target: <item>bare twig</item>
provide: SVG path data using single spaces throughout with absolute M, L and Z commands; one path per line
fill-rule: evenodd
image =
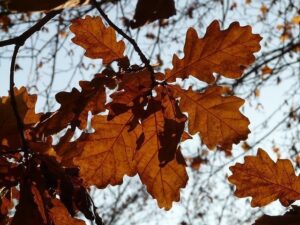
M 10 86 L 9 93 L 11 101 L 11 105 L 16 119 L 17 126 L 21 140 L 22 146 L 22 150 L 24 153 L 25 160 L 29 159 L 28 158 L 28 145 L 25 138 L 24 133 L 24 125 L 22 120 L 18 111 L 18 107 L 14 91 L 14 85 L 15 87 L 14 78 L 15 70 L 17 55 L 20 48 L 25 43 L 28 38 L 32 36 L 35 32 L 39 31 L 44 25 L 58 14 L 62 11 L 61 10 L 59 11 L 54 11 L 49 13 L 43 18 L 33 26 L 19 36 L 11 39 L 5 40 L 0 42 L 0 47 L 11 45 L 15 44 L 15 45 L 11 62 L 10 69 Z
M 14 38 L 2 41 L 0 41 L 0 47 L 11 45 L 15 44 L 16 45 L 22 46 L 28 38 L 32 36 L 32 34 L 33 34 L 38 31 L 49 21 L 62 11 L 63 10 L 58 10 L 60 11 L 54 11 L 47 13 L 45 17 L 44 17 L 33 26 L 29 29 L 19 36 Z

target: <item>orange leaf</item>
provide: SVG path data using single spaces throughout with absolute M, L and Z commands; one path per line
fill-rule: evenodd
M 173 95 L 172 89 L 168 88 L 165 86 L 158 86 L 155 91 L 158 95 L 156 99 L 159 99 L 164 119 L 164 124 L 163 131 L 160 132 L 159 136 L 161 147 L 159 151 L 159 159 L 162 165 L 164 165 L 170 161 L 173 160 L 177 151 L 178 145 L 182 138 L 187 118 L 180 110 L 177 101 Z
M 73 21 L 71 27 L 70 25 L 70 30 L 76 35 L 72 40 L 74 43 L 82 47 L 86 50 L 85 56 L 94 59 L 102 58 L 104 64 L 108 64 L 116 60 L 123 58 L 124 56 L 123 54 L 125 49 L 125 45 L 123 41 L 116 41 L 116 34 L 113 28 L 105 26 L 102 21 L 100 17 L 95 17 L 87 16 L 83 19 L 77 19 Z
M 260 47 L 259 43 L 262 38 L 258 35 L 251 34 L 251 26 L 240 26 L 238 22 L 235 22 L 230 25 L 228 29 L 221 31 L 218 22 L 214 21 L 207 29 L 205 36 L 199 40 L 197 33 L 193 28 L 189 28 L 186 36 L 186 40 L 184 50 L 185 55 L 183 59 L 179 59 L 177 55 L 174 55 L 173 60 L 173 70 L 166 70 L 166 77 L 169 82 L 173 81 L 177 78 L 185 79 L 190 75 L 192 75 L 203 81 L 210 83 L 214 81 L 213 72 L 217 72 L 229 78 L 239 78 L 242 74 L 245 68 L 255 61 L 253 53 L 258 51 Z
M 292 165 L 289 160 L 280 159 L 275 163 L 264 150 L 258 149 L 257 156 L 246 156 L 244 165 L 239 163 L 229 168 L 233 174 L 227 179 L 233 184 L 237 186 L 235 193 L 235 195 L 241 198 L 250 196 L 252 197 L 251 206 L 254 207 L 262 207 L 278 199 L 279 199 L 282 205 L 288 206 L 296 200 L 300 200 L 300 178 L 296 176 Z
M 72 123 L 73 125 L 75 124 L 82 129 L 85 129 L 87 124 L 87 119 L 89 111 L 94 115 L 99 113 L 105 111 L 105 103 L 106 99 L 105 86 L 106 85 L 113 80 L 101 74 L 96 74 L 95 78 L 91 82 L 85 81 L 81 81 L 80 84 L 82 91 L 81 92 L 74 88 L 73 88 L 71 92 L 60 92 L 55 96 L 57 101 L 61 106 L 57 111 L 49 115 L 42 119 L 42 122 L 38 124 L 36 130 L 46 136 L 56 133 L 63 129 L 68 125 Z
M 185 187 L 188 179 L 185 167 L 185 163 L 180 151 L 181 150 L 177 150 L 175 159 L 174 158 L 165 165 L 161 166 L 159 158 L 159 152 L 161 148 L 160 135 L 164 128 L 164 118 L 161 110 L 155 111 L 160 104 L 155 101 L 150 101 L 147 110 L 150 115 L 142 121 L 143 130 L 145 137 L 144 142 L 136 154 L 137 167 L 138 173 L 143 184 L 145 184 L 149 193 L 157 200 L 159 207 L 163 207 L 168 210 L 172 207 L 172 201 L 179 201 L 180 197 L 180 188 Z
M 151 73 L 146 69 L 141 70 L 128 73 L 122 74 L 120 76 L 120 82 L 118 87 L 118 91 L 110 95 L 112 99 L 111 103 L 107 104 L 107 108 L 109 109 L 109 113 L 110 117 L 112 117 L 127 111 L 130 107 L 134 105 L 135 100 L 139 101 L 139 98 L 150 93 L 153 85 L 152 84 Z
M 239 109 L 244 102 L 244 100 L 234 96 L 223 96 L 224 89 L 219 86 L 209 88 L 203 93 L 195 92 L 190 89 L 185 91 L 178 86 L 172 86 L 178 97 L 180 97 L 180 107 L 182 111 L 188 112 L 189 128 L 189 132 L 192 134 L 199 132 L 204 143 L 211 149 L 216 148 L 214 147 L 219 146 L 224 150 L 229 150 L 232 148 L 232 144 L 237 143 L 242 140 L 246 139 L 250 131 L 248 130 L 249 120 L 240 113 Z
M 11 101 L 10 97 L 2 97 L 0 100 L 0 126 L 4 128 L 0 130 L 0 145 L 9 147 L 15 149 L 21 146 L 21 142 L 14 112 L 11 105 Z M 14 91 L 16 99 L 17 108 L 21 119 L 23 122 L 26 129 L 30 127 L 39 121 L 40 114 L 35 114 L 35 104 L 37 99 L 37 95 L 29 95 L 24 87 L 19 89 L 15 88 Z
M 262 75 L 272 74 L 273 71 L 272 68 L 271 68 L 267 65 L 266 65 L 260 70 L 262 71 Z
M 82 149 L 83 148 L 75 145 L 77 145 L 76 141 L 72 142 L 70 142 L 73 136 L 74 136 L 74 132 L 72 129 L 68 129 L 64 135 L 62 136 L 57 144 L 58 145 L 53 146 L 53 149 L 54 147 L 56 153 L 61 157 L 61 161 L 60 159 L 62 165 L 68 167 L 72 167 L 74 166 L 73 162 L 73 158 L 81 153 Z M 81 136 L 81 139 L 83 139 L 83 136 Z
M 136 174 L 136 171 L 134 159 L 134 154 L 137 147 L 137 141 L 140 135 L 140 127 L 136 127 L 133 131 L 129 131 L 129 124 L 133 117 L 132 112 L 127 112 L 116 117 L 109 121 L 107 121 L 107 116 L 95 116 L 92 121 L 92 124 L 96 132 L 87 136 L 79 140 L 77 146 L 82 148 L 82 153 L 74 158 L 74 164 L 80 167 L 81 176 L 88 185 L 95 185 L 100 188 L 104 188 L 109 184 L 114 185 L 122 183 L 123 177 L 125 175 L 132 176 Z
M 57 199 L 53 199 L 51 202 L 53 206 L 49 211 L 49 214 L 52 219 L 54 223 L 54 225 L 84 225 L 86 224 L 83 220 L 75 219 L 77 218 L 72 218 L 68 211 L 65 207 L 61 202 L 61 201 Z
M 291 22 L 294 24 L 299 25 L 300 25 L 300 15 L 297 15 L 293 17 Z
M 260 10 L 263 16 L 265 16 L 268 12 L 269 11 L 268 7 L 264 4 L 262 4 L 260 8 Z

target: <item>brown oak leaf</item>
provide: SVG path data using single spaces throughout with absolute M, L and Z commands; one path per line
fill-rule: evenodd
M 134 101 L 140 102 L 140 98 L 147 97 L 145 96 L 151 92 L 151 88 L 153 87 L 153 83 L 151 77 L 151 73 L 147 69 L 137 70 L 139 71 L 127 72 L 120 75 L 119 82 L 118 90 L 109 96 L 112 98 L 112 102 L 106 105 L 109 111 L 110 118 L 120 114 L 130 109 L 130 107 L 134 106 L 135 102 Z
M 244 159 L 246 163 L 242 164 L 238 163 L 230 168 L 233 174 L 228 179 L 232 184 L 236 185 L 235 195 L 239 198 L 252 196 L 251 207 L 262 207 L 278 199 L 279 199 L 282 205 L 288 206 L 293 202 L 300 199 L 300 177 L 296 176 L 291 161 L 284 159 L 280 159 L 275 163 L 264 150 L 258 149 L 257 156 L 247 156 Z
M 61 201 L 57 199 L 53 199 L 51 202 L 53 206 L 49 211 L 49 214 L 54 223 L 54 225 L 85 225 L 86 223 L 82 220 L 74 218 L 70 215 L 68 211 L 65 207 L 61 202 Z
M 160 136 L 164 128 L 164 117 L 162 111 L 160 110 L 160 103 L 154 100 L 150 101 L 147 109 L 149 114 L 142 122 L 143 130 L 145 137 L 144 141 L 140 148 L 136 154 L 137 168 L 139 176 L 143 184 L 145 184 L 149 193 L 157 200 L 159 207 L 164 208 L 167 210 L 171 208 L 173 201 L 179 201 L 180 197 L 180 189 L 186 186 L 188 178 L 186 173 L 184 160 L 179 149 L 178 149 L 174 158 L 165 165 L 161 165 L 159 158 L 159 152 L 162 146 L 161 145 Z
M 73 88 L 71 92 L 60 92 L 55 96 L 57 101 L 61 106 L 57 111 L 48 115 L 41 119 L 42 120 L 36 127 L 37 132 L 42 134 L 46 136 L 56 133 L 63 129 L 70 124 L 75 125 L 82 129 L 85 129 L 87 124 L 87 118 L 90 111 L 94 115 L 99 113 L 105 111 L 106 94 L 105 89 L 105 85 L 113 83 L 113 78 L 106 76 L 102 74 L 96 74 L 94 79 L 91 81 L 80 81 L 80 84 L 82 91 L 80 91 L 75 88 Z
M 218 146 L 225 150 L 229 150 L 232 148 L 232 144 L 236 144 L 240 141 L 246 139 L 251 130 L 248 129 L 249 121 L 245 116 L 240 113 L 239 108 L 243 105 L 244 101 L 243 99 L 233 96 L 224 96 L 224 91 L 222 87 L 218 86 L 208 88 L 205 92 L 201 93 L 192 91 L 191 89 L 187 90 L 183 90 L 178 86 L 171 86 L 176 93 L 176 95 L 181 98 L 179 104 L 181 111 L 188 112 L 189 128 L 189 132 L 192 134 L 199 132 L 202 140 L 210 149 L 212 149 Z
M 21 141 L 19 135 L 19 133 L 15 116 L 13 109 L 11 105 L 11 101 L 10 97 L 2 97 L 0 100 L 0 127 L 5 129 L 0 129 L 0 146 L 4 146 L 9 147 L 12 149 L 17 149 L 15 148 L 21 147 Z M 29 128 L 39 121 L 40 115 L 35 113 L 35 107 L 37 96 L 28 94 L 25 87 L 19 89 L 15 88 L 14 90 L 16 101 L 17 108 L 21 119 L 24 124 L 24 128 L 27 129 Z
M 213 75 L 213 72 L 219 73 L 228 78 L 239 78 L 242 74 L 245 68 L 255 61 L 253 53 L 258 51 L 260 47 L 259 43 L 262 38 L 258 35 L 251 34 L 251 26 L 240 26 L 238 22 L 232 23 L 229 28 L 223 31 L 220 30 L 220 26 L 218 21 L 213 21 L 207 29 L 205 36 L 202 38 L 198 38 L 197 32 L 192 28 L 187 31 L 186 40 L 184 48 L 184 59 L 179 59 L 177 55 L 174 55 L 172 63 L 173 63 L 173 68 L 166 71 L 166 80 L 169 82 L 175 81 L 176 78 L 180 78 L 184 79 L 191 75 L 192 75 L 199 79 L 208 83 L 212 83 L 215 79 Z
M 96 130 L 94 134 L 90 134 L 82 139 L 79 138 L 77 146 L 82 146 L 82 153 L 74 158 L 74 164 L 80 167 L 80 173 L 85 182 L 89 185 L 95 185 L 100 188 L 104 188 L 109 184 L 114 185 L 122 183 L 124 175 L 132 176 L 136 174 L 136 170 L 134 158 L 135 151 L 137 147 L 137 141 L 140 135 L 141 131 L 139 126 L 132 131 L 129 130 L 129 124 L 133 118 L 132 112 L 128 112 L 115 117 L 108 122 L 106 116 L 95 116 L 92 120 L 92 127 Z
M 160 100 L 161 108 L 164 118 L 164 126 L 163 130 L 159 135 L 161 147 L 159 151 L 159 159 L 162 165 L 164 165 L 170 161 L 174 159 L 176 153 L 178 148 L 178 145 L 182 139 L 183 134 L 187 118 L 180 110 L 178 105 L 178 101 L 175 99 L 174 94 L 171 89 L 166 86 L 160 86 L 155 89 L 158 96 L 155 98 Z
M 102 58 L 104 64 L 108 64 L 116 60 L 123 58 L 124 56 L 125 45 L 123 41 L 116 41 L 116 35 L 115 30 L 111 27 L 106 27 L 102 21 L 100 17 L 95 17 L 87 16 L 83 19 L 80 18 L 73 21 L 71 27 L 70 25 L 70 30 L 76 35 L 72 40 L 74 43 L 82 47 L 86 50 L 85 56 L 94 59 Z

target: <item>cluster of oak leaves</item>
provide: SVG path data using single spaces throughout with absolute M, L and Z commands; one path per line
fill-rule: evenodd
M 154 73 L 144 67 L 132 65 L 124 54 L 125 46 L 124 41 L 117 41 L 115 31 L 110 27 L 106 27 L 99 17 L 87 17 L 73 21 L 70 29 L 75 35 L 72 41 L 86 50 L 85 56 L 95 59 L 102 59 L 106 66 L 116 61 L 119 71 L 115 71 L 109 66 L 91 80 L 80 82 L 81 91 L 74 88 L 71 92 L 61 92 L 56 95 L 56 100 L 61 106 L 57 111 L 44 114 L 35 114 L 36 96 L 28 94 L 25 88 L 15 89 L 18 110 L 26 129 L 25 135 L 28 146 L 28 156 L 24 157 L 24 152 L 19 151 L 22 145 L 11 105 L 10 97 L 2 97 L 0 101 L 0 151 L 1 220 L 5 224 L 26 224 L 84 225 L 84 221 L 73 217 L 80 211 L 88 219 L 103 224 L 87 191 L 89 186 L 94 185 L 99 188 L 104 188 L 108 185 L 119 185 L 125 175 L 132 176 L 137 174 L 151 196 L 156 199 L 160 208 L 170 209 L 173 201 L 179 201 L 181 188 L 185 187 L 188 179 L 185 162 L 180 150 L 180 143 L 190 138 L 190 134 L 199 133 L 203 142 L 209 148 L 230 151 L 233 145 L 247 139 L 249 120 L 239 112 L 244 100 L 230 94 L 226 88 L 215 85 L 214 72 L 235 80 L 241 76 L 245 68 L 255 61 L 254 53 L 259 50 L 261 37 L 252 33 L 250 26 L 241 26 L 236 22 L 232 23 L 228 29 L 221 31 L 217 21 L 212 22 L 203 38 L 199 38 L 195 30 L 191 28 L 187 31 L 183 58 L 173 57 L 173 68 L 161 73 Z M 291 162 L 287 160 L 279 160 L 275 164 L 263 150 L 259 150 L 257 156 L 245 156 L 245 163 L 230 167 L 233 174 L 228 180 L 237 186 L 236 195 L 240 197 L 252 196 L 252 206 L 263 206 L 277 199 L 285 206 L 300 198 L 300 178 L 295 175 Z M 207 88 L 201 92 L 186 90 L 174 83 L 176 78 L 185 79 L 190 75 L 207 83 Z M 67 129 L 57 145 L 53 145 L 51 136 Z M 94 133 L 86 131 L 90 112 L 93 116 L 91 122 Z M 78 139 L 72 140 L 76 127 L 84 131 Z M 19 200 L 13 218 L 8 215 L 14 206 L 13 199 Z M 268 218 L 264 217 L 255 224 L 266 224 Z M 112 94 L 106 97 L 107 89 L 111 90 Z M 98 114 L 108 110 L 108 115 Z M 106 103 L 109 96 L 111 101 Z

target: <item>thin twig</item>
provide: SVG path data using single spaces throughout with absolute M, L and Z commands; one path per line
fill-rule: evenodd
M 14 77 L 16 62 L 17 55 L 20 47 L 21 46 L 17 44 L 15 46 L 11 62 L 10 73 L 10 87 L 9 91 L 11 102 L 10 100 L 16 120 L 18 129 L 22 144 L 22 149 L 24 152 L 24 156 L 26 160 L 28 157 L 28 148 L 26 140 L 24 134 L 24 125 L 19 114 L 16 100 L 14 92 Z
M 112 22 L 106 14 L 98 4 L 96 0 L 92 0 L 92 4 L 93 4 L 100 14 L 111 27 L 115 30 L 122 36 L 131 43 L 135 50 L 138 54 L 141 60 L 145 65 L 145 66 L 152 75 L 154 74 L 154 70 L 152 66 L 151 67 L 150 62 L 143 53 L 134 39 L 127 35 L 125 32 Z M 155 82 L 154 76 L 152 76 L 154 80 Z
M 29 29 L 19 36 L 14 38 L 2 41 L 0 41 L 0 47 L 11 45 L 15 44 L 16 45 L 22 46 L 29 37 L 33 34 L 38 31 L 49 21 L 62 11 L 63 10 L 57 10 L 59 11 L 54 11 L 47 13 L 45 17 L 44 17 L 33 26 Z
M 14 91 L 14 85 L 15 87 L 14 78 L 17 55 L 20 48 L 25 43 L 27 39 L 33 35 L 34 33 L 38 31 L 49 21 L 62 11 L 63 10 L 58 10 L 60 11 L 54 11 L 49 13 L 33 26 L 19 36 L 14 38 L 2 41 L 0 41 L 0 47 L 11 45 L 15 44 L 15 45 L 11 62 L 10 71 L 10 86 L 9 93 L 11 101 L 11 105 L 16 119 L 17 126 L 21 140 L 22 151 L 24 152 L 24 157 L 26 162 L 28 159 L 28 145 L 24 135 L 24 125 L 22 120 L 18 111 L 18 107 Z

